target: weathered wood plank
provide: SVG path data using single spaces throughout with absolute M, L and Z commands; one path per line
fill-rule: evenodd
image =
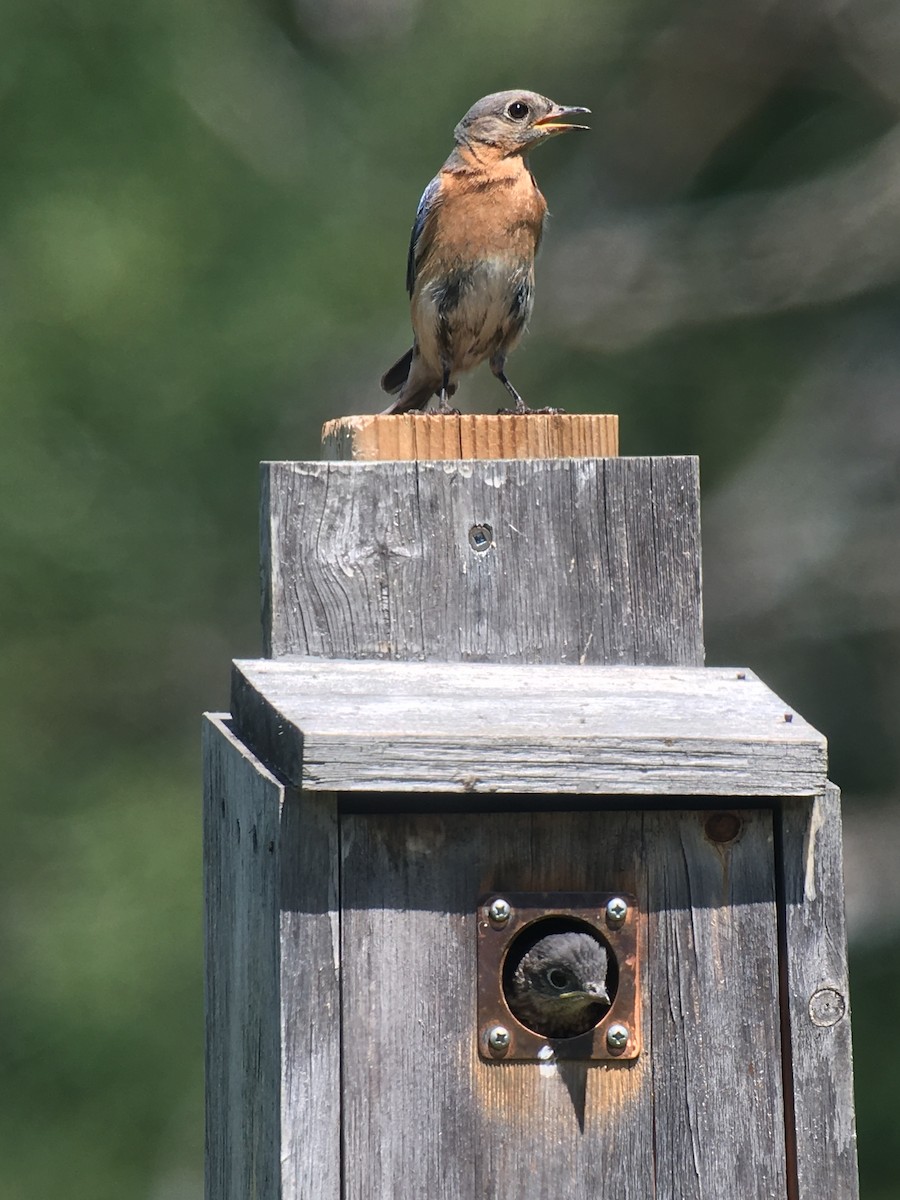
M 281 784 L 234 736 L 227 715 L 208 715 L 204 723 L 204 862 L 206 981 L 206 1195 L 209 1200 L 338 1200 L 340 1193 L 340 1098 L 336 944 L 336 817 L 334 796 L 302 796 Z
M 526 419 L 509 415 L 465 414 L 446 416 L 428 412 L 393 415 L 358 415 L 342 417 L 326 422 L 322 431 L 323 457 L 328 460 L 378 461 L 395 460 L 513 459 L 617 456 L 618 452 L 618 416 L 611 414 L 530 414 Z
M 582 458 L 520 461 L 263 463 L 262 543 L 264 637 L 267 657 L 294 654 L 354 658 L 702 665 L 703 653 L 700 583 L 699 483 L 696 458 Z
M 785 915 L 784 962 L 787 1009 L 788 1072 L 793 1086 L 793 1118 L 797 1181 L 796 1200 L 855 1200 L 859 1195 L 853 1097 L 852 1054 L 843 892 L 840 792 L 830 784 L 821 795 L 807 800 L 785 801 L 782 807 L 781 828 Z
M 470 816 L 430 816 L 344 817 L 342 822 L 345 868 L 343 935 L 346 1123 L 345 1160 L 346 1200 L 386 1196 L 401 1200 L 431 1196 L 452 1200 L 560 1197 L 582 1200 L 608 1194 L 624 1200 L 647 1200 L 646 1181 L 652 1177 L 650 1053 L 624 1068 L 484 1063 L 477 1054 L 475 904 L 488 890 L 594 890 L 600 886 L 644 893 L 637 820 L 626 816 L 583 814 L 561 822 L 545 815 L 481 816 L 475 837 Z
M 343 986 L 346 1200 L 440 1196 L 445 1200 L 471 1200 L 475 1197 L 586 1200 L 722 1200 L 723 1195 L 758 1200 L 785 1196 L 778 1023 L 765 1018 L 777 996 L 777 946 L 770 813 L 746 813 L 743 837 L 725 856 L 701 836 L 706 813 L 598 813 L 481 815 L 474 837 L 471 815 L 347 816 L 341 819 L 344 850 Z M 651 935 L 644 972 L 644 1052 L 633 1064 L 486 1064 L 477 1055 L 475 903 L 486 891 L 593 891 L 599 887 L 635 892 L 650 911 Z
M 341 1200 L 340 1158 L 341 1133 L 339 889 L 339 863 L 337 799 L 333 793 L 307 793 L 287 789 L 282 813 L 280 869 L 281 1029 L 282 1057 L 281 1090 L 281 1192 L 277 1200 Z
M 220 716 L 207 716 L 203 727 L 205 778 L 204 817 L 204 857 L 206 1021 L 206 1193 L 208 1200 L 241 1200 L 250 1195 L 276 1200 L 280 1191 L 279 1098 L 280 1054 L 278 1019 L 279 960 L 277 856 L 269 855 L 268 844 L 277 843 L 283 788 L 273 776 L 238 743 Z
M 780 1034 L 776 892 L 771 810 L 734 813 L 741 823 L 738 840 L 719 845 L 705 835 L 710 812 L 681 814 L 676 822 L 666 813 L 647 813 L 644 824 L 650 915 L 651 1018 L 654 1054 L 656 1200 L 784 1200 L 786 1193 L 785 1143 Z
M 664 795 L 812 795 L 825 787 L 826 740 L 797 715 L 785 721 L 786 706 L 750 672 L 725 669 L 628 668 L 324 661 L 315 659 L 246 660 L 234 664 L 232 707 L 242 737 L 296 785 L 312 790 L 369 791 L 379 790 Z

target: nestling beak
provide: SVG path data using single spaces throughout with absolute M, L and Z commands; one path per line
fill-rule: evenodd
M 551 133 L 565 132 L 571 130 L 586 130 L 590 128 L 584 125 L 566 122 L 562 119 L 583 114 L 590 114 L 590 109 L 582 107 L 569 107 L 556 105 L 550 113 L 534 121 L 534 128 L 542 132 Z
M 587 982 L 582 990 L 560 993 L 559 1000 L 586 1000 L 592 1003 L 609 1003 L 609 996 L 606 987 L 602 984 Z
M 606 1003 L 610 1003 L 610 998 L 606 986 L 601 983 L 587 983 L 585 986 L 585 992 L 590 995 L 598 1001 Z

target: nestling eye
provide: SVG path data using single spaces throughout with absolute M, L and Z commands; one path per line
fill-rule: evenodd
M 529 108 L 527 104 L 522 101 L 514 101 L 507 107 L 507 115 L 515 120 L 522 120 L 528 116 L 529 112 Z
M 569 977 L 565 971 L 557 967 L 553 967 L 547 973 L 547 979 L 551 986 L 560 991 L 566 988 L 569 982 Z

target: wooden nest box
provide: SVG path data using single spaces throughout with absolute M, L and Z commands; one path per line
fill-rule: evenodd
M 231 715 L 209 715 L 206 724 L 207 1200 L 626 1200 L 850 1200 L 857 1195 L 838 790 L 826 781 L 826 740 L 748 670 L 703 666 L 698 464 L 692 457 L 617 458 L 615 417 L 445 417 L 352 418 L 326 426 L 326 461 L 263 465 L 262 566 L 265 658 L 235 663 Z M 607 954 L 609 999 L 575 1035 L 551 1036 L 515 1014 L 509 964 L 542 930 L 587 933 Z

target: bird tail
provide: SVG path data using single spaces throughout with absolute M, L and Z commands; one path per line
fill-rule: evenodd
M 413 356 L 413 348 L 410 348 L 401 358 L 386 371 L 381 380 L 381 386 L 384 391 L 390 394 L 396 394 L 401 390 L 409 375 Z
M 382 389 L 391 394 L 398 395 L 397 399 L 383 411 L 383 415 L 402 413 L 426 408 L 431 398 L 436 392 L 436 384 L 434 379 L 423 378 L 427 373 L 421 370 L 421 360 L 417 360 L 420 368 L 411 380 L 410 375 L 413 368 L 413 361 L 415 350 L 414 346 L 384 373 L 381 382 Z M 454 388 L 447 390 L 451 395 Z
M 427 384 L 399 397 L 390 404 L 386 409 L 382 410 L 382 415 L 398 414 L 415 410 L 422 410 L 426 408 L 431 398 L 436 393 L 433 384 Z

